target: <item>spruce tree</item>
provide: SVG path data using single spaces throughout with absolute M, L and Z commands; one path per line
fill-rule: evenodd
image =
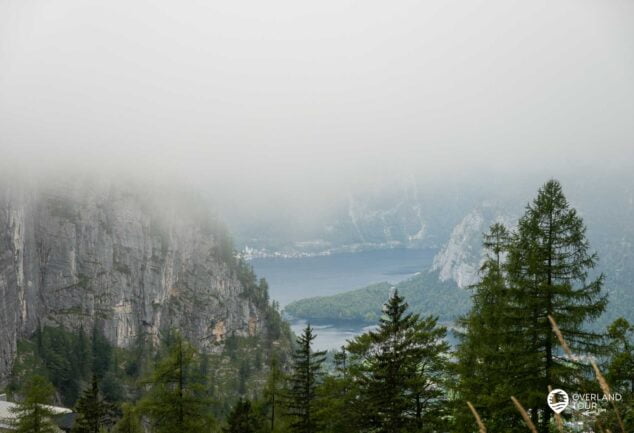
M 282 398 L 284 393 L 284 374 L 279 365 L 279 361 L 274 356 L 271 361 L 269 374 L 264 389 L 264 397 L 269 410 L 269 417 L 270 431 L 274 431 L 276 426 L 276 422 L 279 415 L 279 408 L 282 402 Z
M 90 387 L 83 392 L 76 405 L 76 409 L 77 417 L 72 432 L 75 433 L 99 433 L 101 428 L 112 425 L 113 412 L 114 407 L 102 399 L 100 393 L 97 375 L 93 374 Z
M 112 347 L 104 335 L 102 331 L 98 328 L 96 322 L 93 327 L 92 338 L 91 342 L 92 346 L 92 373 L 102 380 L 103 378 L 111 367 L 112 363 Z
M 412 424 L 417 432 L 437 431 L 444 427 L 443 418 L 446 412 L 446 395 L 444 389 L 444 381 L 448 366 L 446 356 L 449 351 L 449 345 L 445 340 L 447 333 L 446 328 L 438 325 L 438 317 L 431 317 L 419 318 L 415 316 L 417 320 L 410 332 L 410 338 L 412 343 L 410 347 L 412 352 L 409 361 L 412 365 L 412 373 L 407 384 L 413 400 L 413 407 L 407 414 L 413 418 Z
M 92 367 L 91 342 L 85 331 L 83 326 L 81 326 L 75 341 L 74 353 L 73 354 L 76 360 L 77 365 L 76 370 L 80 378 L 85 381 L 89 380 Z
M 359 397 L 362 393 L 358 385 L 351 377 L 349 373 L 349 354 L 346 347 L 342 346 L 340 351 L 335 352 L 333 358 L 335 366 L 334 372 L 326 377 L 318 388 L 318 394 L 320 401 L 318 416 L 323 433 L 357 433 L 361 424 L 360 420 L 364 417 L 366 412 L 359 403 Z
M 230 413 L 227 418 L 227 427 L 223 429 L 223 433 L 255 433 L 258 431 L 259 423 L 250 401 L 240 398 Z
M 122 407 L 122 416 L 112 430 L 112 433 L 144 433 L 136 410 L 132 405 L 128 404 L 124 404 Z
M 360 420 L 366 411 L 360 411 L 361 407 L 356 403 L 362 391 L 349 379 L 349 375 L 331 375 L 325 377 L 323 381 L 319 386 L 317 390 L 318 398 L 320 403 L 317 409 L 317 416 L 320 421 L 320 433 L 359 433 Z
M 441 386 L 448 346 L 444 339 L 447 330 L 437 324 L 437 318 L 429 317 L 422 319 L 418 315 L 407 312 L 408 305 L 396 290 L 384 307 L 384 315 L 380 320 L 378 329 L 359 336 L 349 344 L 347 348 L 351 355 L 350 366 L 348 370 L 352 383 L 359 385 L 356 407 L 352 412 L 360 414 L 359 421 L 361 431 L 368 431 L 386 433 L 398 433 L 410 431 L 435 431 L 440 428 L 441 420 L 439 409 L 444 398 Z
M 413 371 L 412 356 L 408 349 L 411 342 L 407 337 L 407 333 L 414 326 L 415 318 L 410 314 L 406 314 L 407 305 L 396 291 L 386 304 L 384 310 L 384 317 L 380 318 L 379 331 L 369 333 L 371 342 L 375 348 L 370 358 L 370 372 L 367 391 L 371 406 L 377 417 L 376 425 L 381 432 L 397 433 L 403 431 L 407 424 L 406 413 L 411 407 L 407 384 Z
M 509 403 L 509 395 L 516 393 L 513 382 L 515 378 L 512 369 L 517 351 L 522 349 L 518 343 L 523 341 L 522 336 L 515 334 L 513 321 L 508 313 L 511 301 L 505 268 L 505 261 L 510 247 L 511 233 L 502 223 L 494 223 L 484 237 L 485 259 L 480 270 L 480 281 L 471 287 L 473 291 L 471 312 L 457 321 L 461 331 L 456 332 L 459 342 L 456 352 L 455 372 L 457 376 L 454 385 L 457 396 L 454 418 L 455 422 L 454 431 L 471 432 L 473 427 L 473 418 L 465 403 L 469 401 L 475 406 L 482 417 L 487 420 L 487 428 L 490 433 L 524 432 L 525 427 L 517 411 Z
M 604 371 L 606 371 L 606 378 L 613 392 L 621 393 L 622 400 L 615 405 L 624 424 L 626 431 L 634 431 L 634 326 L 623 318 L 619 318 L 610 325 L 607 330 L 609 354 Z M 608 406 L 606 412 L 601 415 L 600 420 L 603 430 L 608 428 L 613 432 L 620 431 L 620 426 L 613 406 Z
M 166 357 L 158 362 L 146 383 L 151 388 L 140 403 L 140 411 L 147 416 L 153 426 L 153 433 L 209 432 L 214 421 L 209 411 L 210 401 L 198 375 L 200 370 L 198 354 L 194 348 L 177 333 L 170 340 L 170 346 Z
M 292 371 L 288 381 L 289 383 L 286 398 L 286 413 L 291 419 L 291 430 L 295 433 L 317 433 L 317 423 L 315 415 L 316 409 L 316 390 L 319 379 L 322 373 L 322 365 L 325 359 L 326 352 L 313 352 L 312 347 L 313 342 L 316 337 L 310 325 L 307 326 L 297 340 L 297 347 L 292 358 Z
M 45 406 L 51 403 L 55 392 L 51 383 L 42 376 L 32 376 L 26 383 L 22 391 L 23 397 L 23 401 L 11 410 L 15 418 L 12 423 L 13 429 L 16 433 L 55 433 L 59 430 L 52 421 L 54 414 L 52 410 Z
M 554 317 L 574 353 L 596 355 L 605 351 L 600 334 L 587 331 L 587 325 L 604 311 L 608 299 L 601 293 L 603 274 L 590 278 L 598 257 L 591 252 L 585 235 L 586 229 L 576 210 L 570 207 L 558 182 L 551 180 L 540 189 L 535 200 L 528 205 L 514 232 L 510 233 L 495 224 L 484 240 L 489 253 L 483 267 L 481 279 L 475 286 L 472 311 L 460 322 L 465 329 L 457 353 L 459 378 L 456 387 L 460 409 L 456 412 L 457 430 L 465 431 L 472 422 L 465 420 L 467 411 L 465 400 L 471 401 L 481 413 L 491 432 L 524 431 L 520 421 L 508 399 L 511 394 L 518 397 L 542 433 L 548 432 L 552 412 L 545 401 L 549 388 L 566 388 L 567 384 L 584 382 L 586 367 L 580 359 L 569 359 L 564 355 L 547 316 Z
M 625 318 L 619 318 L 608 327 L 607 334 L 609 341 L 610 358 L 607 364 L 607 377 L 610 383 L 620 392 L 632 394 L 634 397 L 634 325 L 630 324 Z
M 518 227 L 509 251 L 507 269 L 511 296 L 514 304 L 510 316 L 515 322 L 517 331 L 523 335 L 521 350 L 515 355 L 515 363 L 521 366 L 515 370 L 516 377 L 514 383 L 517 390 L 523 394 L 522 401 L 538 424 L 540 433 L 548 433 L 552 413 L 545 399 L 549 388 L 564 388 L 568 385 L 583 380 L 583 364 L 579 361 L 567 359 L 563 356 L 560 345 L 553 332 L 547 316 L 553 316 L 574 352 L 592 355 L 602 353 L 601 335 L 587 330 L 587 323 L 598 317 L 605 309 L 607 297 L 601 293 L 604 277 L 600 275 L 590 279 L 590 273 L 597 261 L 596 253 L 591 253 L 583 220 L 569 204 L 563 193 L 560 183 L 551 179 L 539 191 L 535 200 L 527 206 L 524 216 L 519 220 Z

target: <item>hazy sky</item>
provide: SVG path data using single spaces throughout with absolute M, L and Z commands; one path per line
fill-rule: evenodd
M 627 163 L 634 160 L 634 0 L 460 0 L 397 1 L 343 0 L 168 1 L 164 0 L 54 1 L 0 0 L 0 145 L 4 162 L 26 161 L 43 166 L 69 163 L 84 167 L 119 167 L 159 176 L 175 175 L 223 189 L 242 188 L 252 192 L 293 184 L 293 188 L 320 187 L 335 189 L 342 179 L 363 178 L 395 171 L 402 165 L 432 177 L 441 174 L 487 173 L 506 165 L 509 173 L 539 166 L 548 170 Z

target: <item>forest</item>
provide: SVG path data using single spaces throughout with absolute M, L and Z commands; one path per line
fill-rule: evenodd
M 348 341 L 339 351 L 328 353 L 314 350 L 315 330 L 308 324 L 290 349 L 253 337 L 229 337 L 222 353 L 202 353 L 175 328 L 156 344 L 142 336 L 133 349 L 114 348 L 97 328 L 73 332 L 52 326 L 41 326 L 30 339 L 21 341 L 8 391 L 19 403 L 14 431 L 25 433 L 55 432 L 46 404 L 63 403 L 77 413 L 73 433 L 173 433 L 196 432 L 250 433 L 408 433 L 439 432 L 471 433 L 634 432 L 634 325 L 620 318 L 603 330 L 593 325 L 610 301 L 604 287 L 605 276 L 595 271 L 598 258 L 587 240 L 583 219 L 567 200 L 559 182 L 551 180 L 544 184 L 513 228 L 495 222 L 482 237 L 486 253 L 481 265 L 479 282 L 471 287 L 472 306 L 450 330 L 440 324 L 437 315 L 421 316 L 410 311 L 404 294 L 395 289 L 382 309 L 376 327 Z M 559 414 L 549 408 L 547 395 L 558 388 L 571 395 L 621 396 L 617 401 L 599 398 L 596 409 L 571 405 Z M 454 347 L 446 341 L 451 331 L 458 340 Z

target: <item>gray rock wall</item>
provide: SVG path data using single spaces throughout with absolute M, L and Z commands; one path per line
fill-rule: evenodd
M 193 203 L 158 194 L 131 193 L 123 189 L 105 185 L 77 186 L 70 183 L 62 185 L 19 188 L 4 185 L 0 191 L 0 382 L 7 378 L 16 349 L 17 340 L 32 334 L 39 324 L 59 324 L 71 329 L 92 327 L 96 323 L 111 342 L 121 347 L 132 346 L 141 332 L 156 337 L 169 328 L 177 328 L 204 351 L 220 351 L 224 337 L 233 334 L 244 336 L 263 332 L 262 313 L 243 295 L 243 287 L 228 264 L 219 259 L 219 232 L 210 222 L 206 213 L 195 210 Z

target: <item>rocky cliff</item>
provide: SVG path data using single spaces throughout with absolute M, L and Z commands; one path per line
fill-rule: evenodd
M 510 216 L 509 211 L 498 204 L 483 203 L 465 216 L 454 228 L 448 241 L 435 257 L 430 272 L 438 272 L 439 279 L 444 282 L 452 279 L 460 288 L 466 288 L 478 281 L 480 268 L 485 258 L 485 252 L 482 245 L 482 236 L 494 222 L 500 222 L 510 228 L 514 228 L 514 217 Z
M 105 184 L 77 186 L 71 183 L 18 188 L 5 182 L 0 193 L 0 383 L 9 373 L 18 339 L 31 335 L 39 324 L 58 324 L 71 329 L 99 326 L 111 342 L 121 347 L 132 346 L 140 334 L 156 338 L 167 328 L 178 327 L 186 337 L 206 351 L 221 351 L 223 339 L 229 335 L 247 336 L 266 332 L 263 305 L 249 298 L 248 290 L 239 278 L 226 232 L 194 201 L 178 194 L 148 193 Z

